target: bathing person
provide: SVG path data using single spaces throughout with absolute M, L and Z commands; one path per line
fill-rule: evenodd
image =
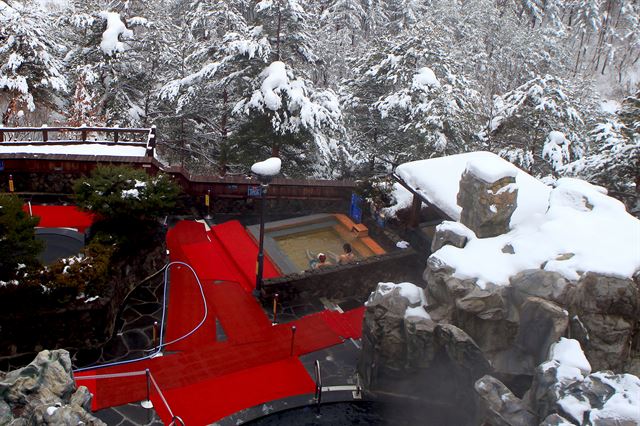
M 323 253 L 319 253 L 314 257 L 309 250 L 306 250 L 307 257 L 309 260 L 309 264 L 311 269 L 319 269 L 323 267 L 329 266 L 331 265 L 327 260 L 327 256 Z
M 349 263 L 355 260 L 355 254 L 353 253 L 351 245 L 348 243 L 343 244 L 343 249 L 344 253 L 339 256 L 338 261 L 339 264 L 344 264 Z

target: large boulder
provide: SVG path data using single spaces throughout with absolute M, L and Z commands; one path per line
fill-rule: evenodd
M 68 352 L 64 350 L 44 351 L 39 353 L 33 361 L 25 367 L 8 373 L 0 380 L 0 424 L 21 425 L 74 425 L 81 424 L 104 425 L 104 423 L 90 414 L 91 395 L 86 387 L 80 387 L 76 389 L 72 374 L 71 363 Z
M 486 423 L 495 426 L 532 426 L 537 424 L 537 417 L 523 401 L 518 398 L 501 382 L 497 379 L 489 375 L 485 375 L 475 383 L 475 389 L 480 399 L 480 403 L 483 408 L 483 417 Z
M 460 221 L 475 233 L 478 238 L 494 237 L 508 232 L 511 217 L 517 206 L 517 187 L 515 183 L 515 174 L 510 172 L 508 176 L 491 176 L 481 172 L 474 167 L 468 166 L 461 178 L 459 191 L 457 197 L 457 203 L 462 209 Z
M 468 241 L 476 237 L 472 231 L 462 224 L 458 222 L 449 221 L 445 221 L 437 225 L 431 247 L 431 251 L 434 252 L 446 245 L 451 245 L 458 248 L 464 248 Z
M 634 335 L 638 333 L 640 313 L 640 290 L 637 282 L 633 280 L 593 273 L 589 272 L 584 274 L 578 282 L 568 302 L 568 308 L 572 315 L 571 329 L 572 333 L 581 343 L 586 354 L 596 369 L 622 371 L 626 365 L 633 347 Z
M 615 374 L 606 371 L 591 373 L 591 367 L 577 340 L 561 338 L 558 342 L 554 343 L 549 352 L 549 359 L 537 367 L 532 385 L 523 400 L 514 397 L 508 389 L 495 378 L 486 376 L 476 382 L 475 388 L 478 395 L 485 424 L 505 426 L 518 426 L 530 424 L 549 426 L 571 425 L 628 426 L 640 424 L 640 378 L 627 374 Z
M 545 299 L 561 304 L 566 304 L 566 296 L 568 292 L 573 286 L 560 274 L 556 272 L 539 269 L 529 269 L 521 272 L 510 278 L 512 301 L 516 306 L 521 306 L 529 296 L 539 297 Z

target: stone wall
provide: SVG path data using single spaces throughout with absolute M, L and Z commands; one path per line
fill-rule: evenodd
M 379 282 L 392 281 L 406 281 L 419 282 L 419 274 L 415 274 L 419 269 L 419 256 L 413 249 L 407 249 L 378 256 L 374 256 L 351 264 L 327 267 L 320 270 L 314 270 L 299 274 L 292 274 L 284 277 L 266 280 L 263 288 L 266 299 L 270 300 L 275 293 L 279 294 L 281 300 L 295 300 L 303 303 L 316 300 L 321 297 L 332 299 L 353 298 L 365 300 L 374 289 Z
M 107 341 L 113 333 L 117 313 L 129 292 L 142 280 L 162 267 L 166 262 L 166 252 L 163 236 L 150 251 L 138 254 L 138 258 L 143 260 L 134 262 L 129 258 L 116 261 L 111 268 L 112 285 L 111 292 L 90 303 L 84 303 L 84 299 L 76 300 L 77 290 L 68 288 L 60 289 L 44 294 L 37 288 L 3 293 L 0 312 L 0 360 L 21 359 L 32 357 L 34 353 L 46 348 L 85 348 L 94 347 Z M 21 364 L 19 361 L 11 364 Z

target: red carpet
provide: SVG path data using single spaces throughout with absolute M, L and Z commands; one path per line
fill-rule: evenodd
M 87 386 L 95 396 L 91 407 L 95 410 L 146 399 L 146 380 L 144 376 L 91 380 L 80 380 L 82 375 L 121 373 L 149 369 L 162 390 L 174 414 L 179 415 L 189 426 L 209 424 L 240 410 L 269 401 L 295 395 L 313 393 L 314 384 L 297 357 L 341 343 L 345 338 L 360 338 L 363 308 L 344 313 L 325 311 L 307 316 L 295 322 L 274 326 L 251 294 L 257 247 L 237 221 L 219 225 L 206 234 L 202 224 L 182 221 L 167 233 L 167 244 L 173 260 L 184 261 L 195 269 L 203 285 L 209 316 L 201 328 L 187 338 L 165 348 L 165 356 L 115 367 L 110 367 L 77 374 L 78 384 Z M 173 266 L 171 270 L 165 343 L 193 329 L 201 320 L 204 312 L 199 288 L 191 272 L 185 266 Z M 166 424 L 171 420 L 157 393 L 152 392 L 152 400 L 157 411 Z M 216 318 L 226 334 L 226 341 L 216 341 Z M 277 276 L 277 270 L 267 258 L 265 265 L 266 276 Z M 296 326 L 295 337 L 291 327 Z
M 80 233 L 84 233 L 86 229 L 92 225 L 95 220 L 95 214 L 84 212 L 73 206 L 55 206 L 33 205 L 31 209 L 33 215 L 41 218 L 38 227 L 47 228 L 76 228 Z M 24 205 L 22 210 L 29 214 L 29 209 L 28 205 Z

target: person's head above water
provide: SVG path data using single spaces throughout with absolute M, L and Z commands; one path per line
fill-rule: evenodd
M 326 260 L 326 255 L 323 253 L 318 253 L 317 257 L 320 262 L 325 262 Z
M 352 248 L 350 244 L 349 243 L 345 243 L 343 246 L 343 249 L 345 253 L 350 253 L 352 252 Z

